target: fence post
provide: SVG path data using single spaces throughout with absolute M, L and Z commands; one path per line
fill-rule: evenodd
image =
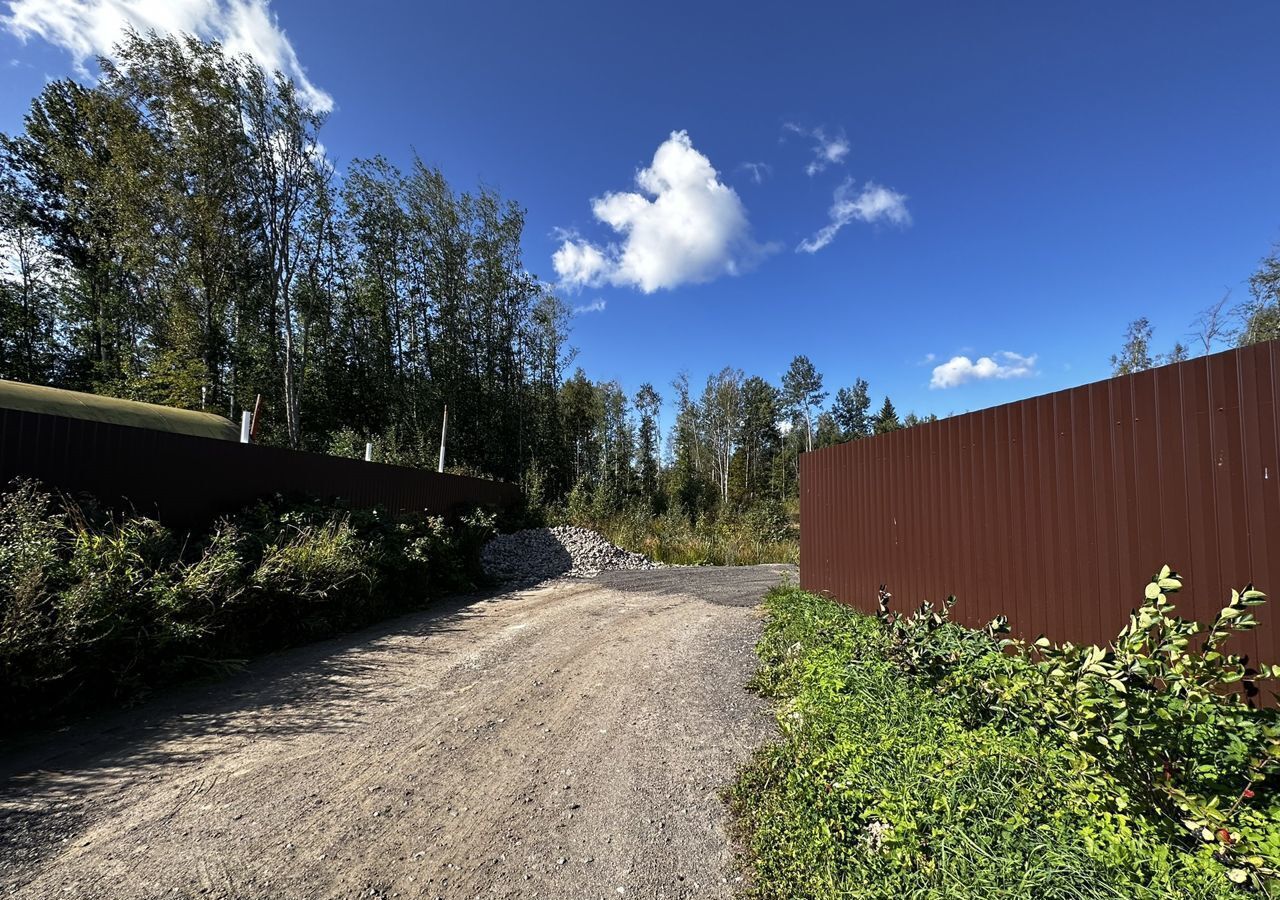
M 365 453 L 364 458 L 366 462 L 371 462 L 373 453 L 373 446 L 372 442 L 366 442 Z
M 243 411 L 242 416 L 240 442 L 246 444 L 250 443 L 250 434 L 252 418 L 252 414 L 248 411 Z
M 443 474 L 445 465 L 446 442 L 448 423 L 447 403 L 444 407 L 442 426 L 441 442 L 438 466 L 438 472 Z

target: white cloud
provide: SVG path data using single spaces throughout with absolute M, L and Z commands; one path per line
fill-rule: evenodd
M 771 174 L 772 168 L 769 164 L 762 162 L 743 162 L 738 169 L 748 172 L 752 180 L 756 184 L 761 184 L 767 176 Z
M 964 355 L 956 356 L 934 368 L 930 384 L 931 389 L 944 389 L 954 387 L 976 380 L 1021 378 L 1034 375 L 1037 356 L 1033 354 L 1026 356 L 1002 350 L 990 356 L 981 357 L 975 361 Z
M 269 8 L 269 0 L 8 0 L 8 14 L 0 17 L 0 26 L 24 41 L 34 36 L 67 50 L 83 73 L 86 62 L 97 56 L 109 56 L 129 26 L 142 33 L 152 30 L 162 34 L 189 33 L 204 39 L 220 41 L 231 54 L 247 54 L 269 72 L 279 71 L 293 79 L 303 100 L 318 112 L 332 111 L 333 98 L 310 81 L 292 45 Z
M 911 218 L 906 206 L 907 196 L 872 182 L 867 182 L 860 193 L 853 197 L 854 180 L 849 178 L 836 188 L 832 205 L 829 210 L 830 222 L 811 237 L 801 242 L 796 250 L 813 254 L 830 244 L 841 228 L 855 220 L 870 223 L 885 220 L 903 227 L 911 225 Z
M 649 167 L 637 172 L 635 179 L 639 192 L 611 192 L 592 200 L 593 215 L 622 238 L 620 244 L 596 245 L 572 232 L 561 232 L 562 243 L 552 256 L 553 266 L 563 287 L 575 289 L 605 284 L 634 287 L 645 293 L 689 283 L 705 282 L 726 274 L 738 274 L 771 248 L 758 245 L 752 239 L 746 210 L 736 192 L 722 182 L 708 158 L 694 148 L 686 131 L 675 131 L 658 148 Z
M 573 308 L 574 315 L 579 315 L 597 312 L 603 312 L 606 308 L 606 301 L 603 299 L 597 299 L 590 304 L 578 305 Z
M 560 247 L 553 254 L 552 259 L 553 267 L 560 278 L 562 284 L 570 288 L 577 288 L 604 283 L 609 275 L 612 263 L 600 249 L 573 234 L 568 234 L 564 238 Z
M 823 171 L 830 165 L 842 164 L 852 148 L 843 132 L 830 137 L 822 126 L 809 129 L 788 121 L 783 126 L 785 130 L 810 138 L 814 141 L 812 160 L 805 167 L 805 173 L 811 177 Z

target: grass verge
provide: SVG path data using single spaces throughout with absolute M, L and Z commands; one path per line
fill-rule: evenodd
M 1239 898 L 1249 891 L 1272 896 L 1267 842 L 1279 834 L 1271 774 L 1249 769 L 1251 747 L 1238 747 L 1250 810 L 1232 810 L 1236 820 L 1270 823 L 1243 837 L 1232 823 L 1217 833 L 1182 822 L 1159 806 L 1138 803 L 1149 784 L 1135 784 L 1121 769 L 1102 766 L 1074 723 L 1073 736 L 1044 721 L 1043 710 L 1018 711 L 1009 701 L 1018 693 L 999 689 L 1015 674 L 1040 670 L 991 637 L 954 626 L 932 613 L 914 639 L 900 628 L 792 587 L 782 587 L 765 598 L 770 618 L 758 650 L 762 664 L 753 686 L 775 702 L 782 740 L 760 751 L 730 794 L 751 853 L 755 896 L 772 900 L 811 898 L 905 898 L 1079 900 Z M 1188 750 L 1187 780 L 1211 757 L 1224 769 L 1231 764 L 1218 748 L 1248 743 L 1247 736 L 1199 733 L 1203 750 Z M 1235 859 L 1232 846 L 1263 845 L 1247 862 Z M 1257 712 L 1263 722 L 1275 723 L 1270 713 Z

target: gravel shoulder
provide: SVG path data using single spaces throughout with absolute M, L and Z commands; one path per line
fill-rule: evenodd
M 591 580 L 559 580 L 526 590 L 454 601 L 365 631 L 260 659 L 231 679 L 175 690 L 138 709 L 108 715 L 0 752 L 0 894 L 16 897 L 219 897 L 666 898 L 734 896 L 737 874 L 720 792 L 773 729 L 765 704 L 742 687 L 754 670 L 762 593 L 795 570 L 782 566 L 606 572 Z

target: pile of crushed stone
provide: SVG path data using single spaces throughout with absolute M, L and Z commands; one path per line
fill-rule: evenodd
M 482 550 L 481 559 L 484 569 L 489 576 L 508 586 L 528 586 L 549 579 L 560 577 L 590 578 L 605 570 L 650 570 L 664 567 L 642 555 L 619 548 L 597 532 L 577 526 L 557 526 L 550 528 L 535 528 L 493 537 Z

